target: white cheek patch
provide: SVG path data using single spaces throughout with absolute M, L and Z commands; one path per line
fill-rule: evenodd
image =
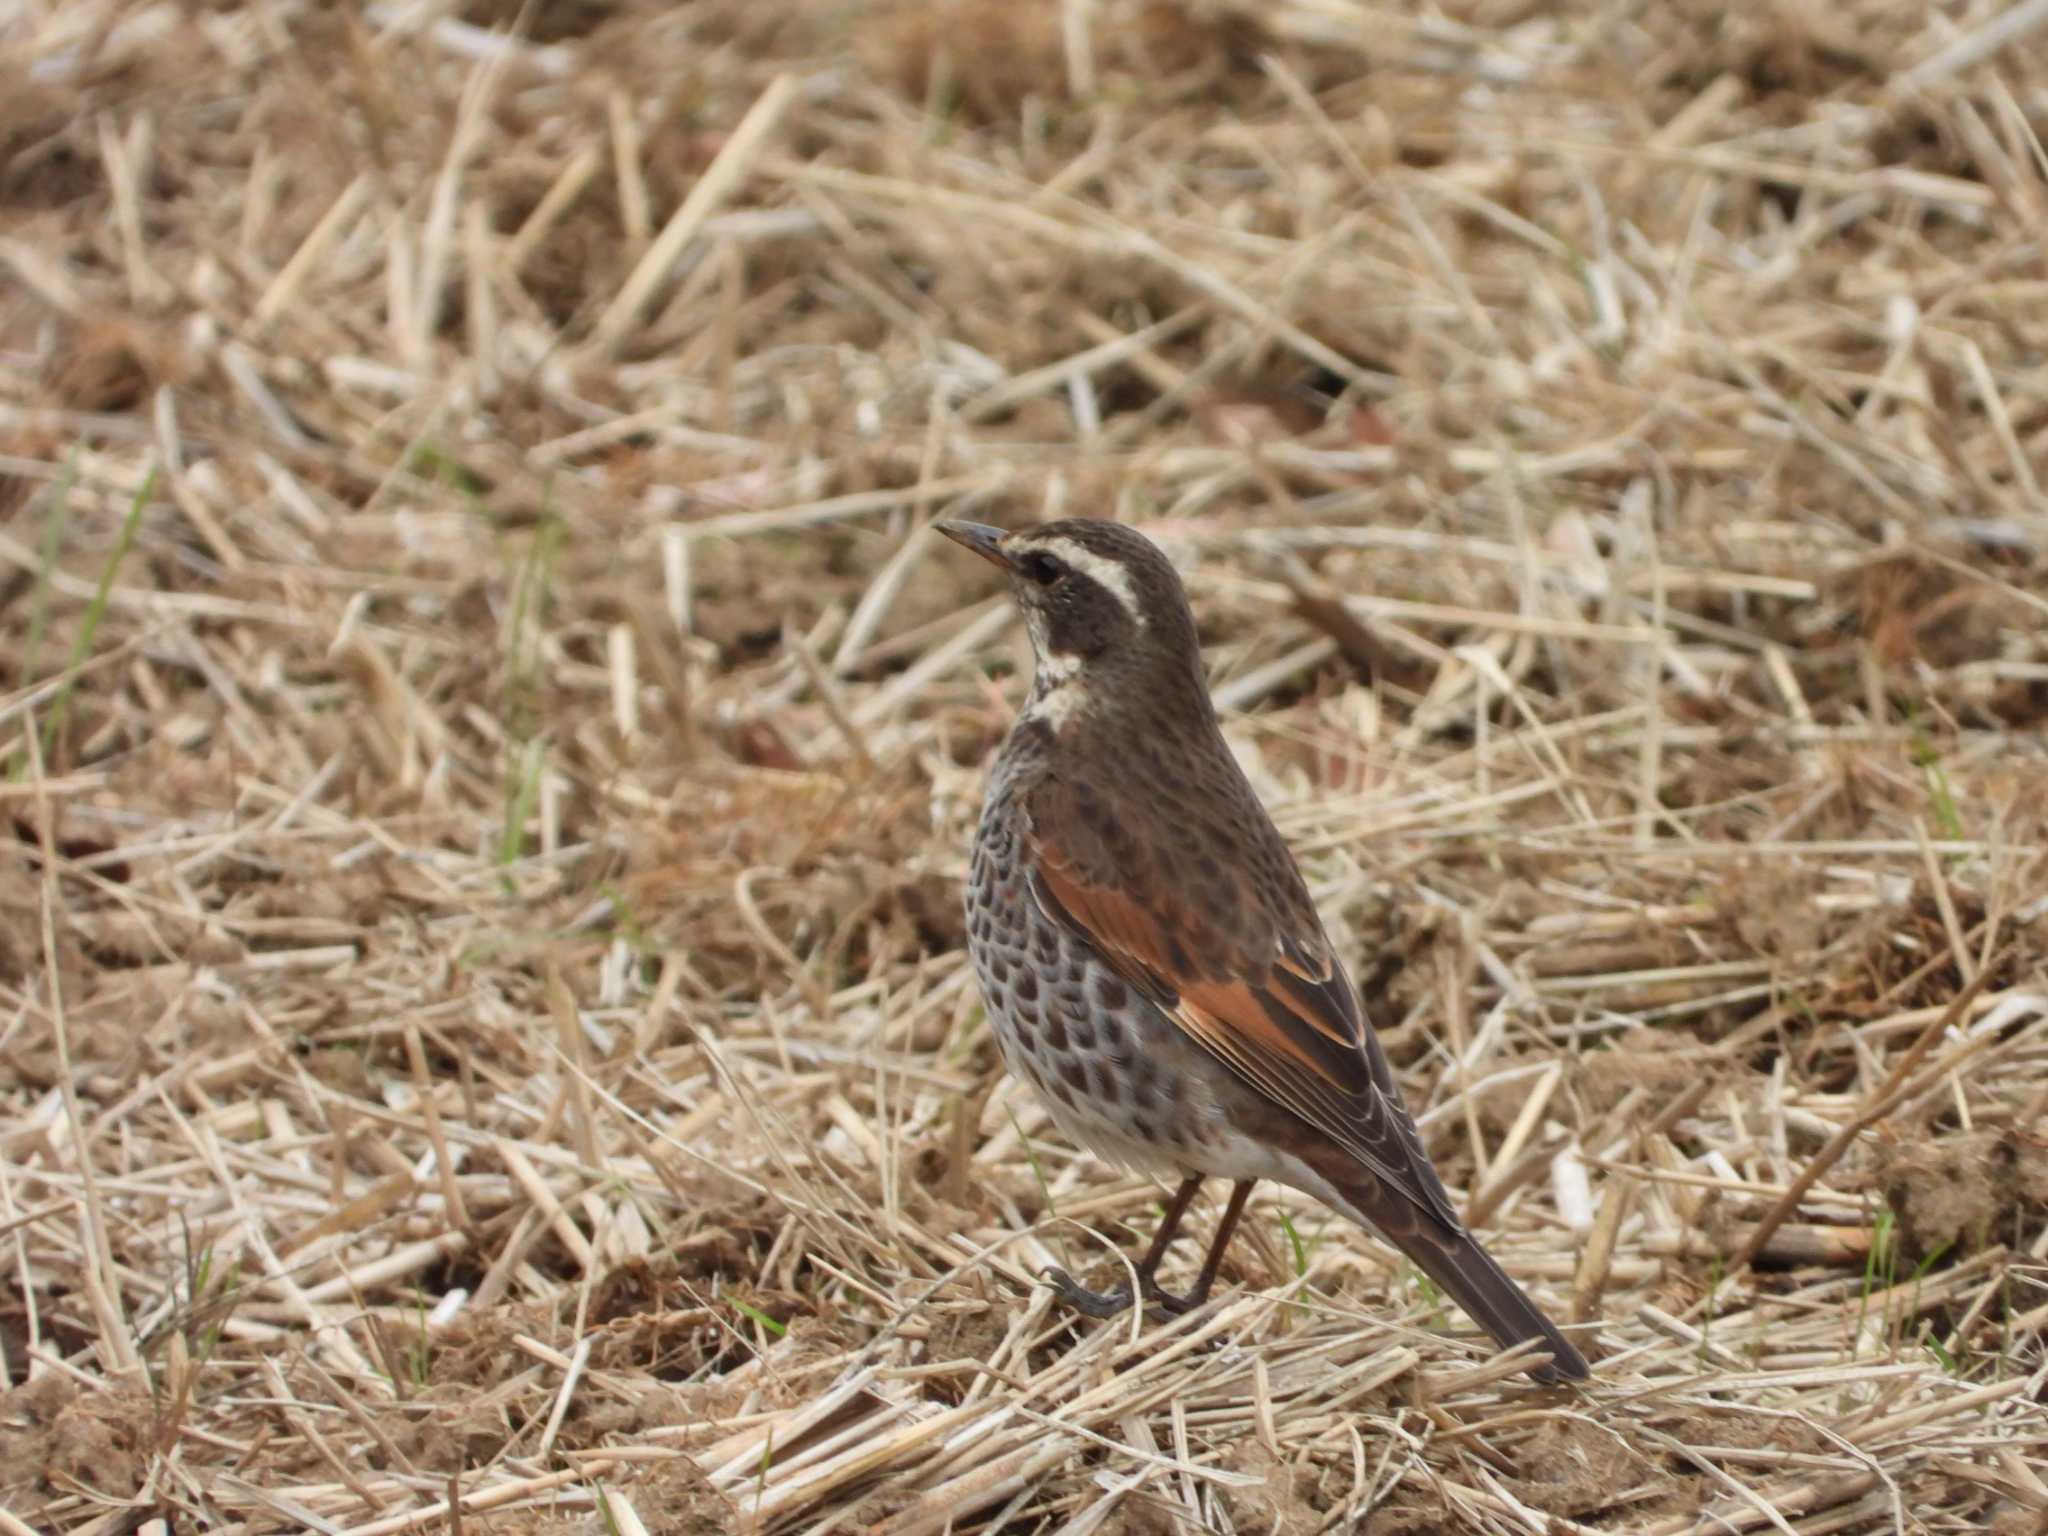
M 1033 542 L 1033 546 L 1059 559 L 1071 569 L 1094 580 L 1117 599 L 1138 629 L 1145 628 L 1145 618 L 1137 600 L 1128 569 L 1121 563 L 1091 551 L 1074 540 L 1057 537 Z

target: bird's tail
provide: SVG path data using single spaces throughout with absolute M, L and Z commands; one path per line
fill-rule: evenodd
M 1588 1378 L 1589 1368 L 1583 1356 L 1532 1300 L 1469 1234 L 1462 1231 L 1440 1245 L 1435 1234 L 1418 1235 L 1417 1241 L 1400 1245 L 1410 1258 L 1459 1306 L 1505 1349 L 1532 1339 L 1552 1356 L 1552 1365 L 1532 1365 L 1530 1375 L 1547 1384 Z
M 1374 1179 L 1366 1187 L 1343 1190 L 1350 1215 L 1398 1247 L 1504 1349 L 1532 1339 L 1553 1358 L 1550 1365 L 1531 1365 L 1530 1374 L 1545 1385 L 1587 1378 L 1591 1372 L 1582 1354 L 1464 1228 L 1448 1229 L 1399 1196 L 1388 1196 Z

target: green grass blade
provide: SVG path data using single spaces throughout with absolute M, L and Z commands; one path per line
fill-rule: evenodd
M 498 853 L 500 867 L 508 867 L 524 857 L 526 824 L 534 813 L 539 799 L 541 780 L 545 762 L 545 748 L 542 740 L 536 738 L 525 743 L 507 806 Z
M 136 540 L 142 513 L 155 485 L 157 471 L 152 466 L 134 496 L 112 552 L 103 567 L 66 665 L 66 676 L 54 696 L 49 713 L 44 718 L 41 741 L 45 763 L 51 759 L 54 744 L 68 716 L 78 668 L 90 653 L 97 631 L 103 621 L 118 572 Z
M 36 581 L 32 595 L 29 623 L 17 679 L 18 687 L 25 688 L 33 681 L 46 626 L 57 558 L 68 519 L 70 493 L 76 481 L 76 457 L 74 452 L 55 485 L 39 548 Z

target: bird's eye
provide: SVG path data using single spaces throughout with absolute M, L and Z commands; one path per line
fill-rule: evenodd
M 1024 555 L 1019 563 L 1019 568 L 1026 578 L 1039 585 L 1048 587 L 1054 584 L 1066 574 L 1065 568 L 1057 559 L 1043 552 L 1031 552 Z

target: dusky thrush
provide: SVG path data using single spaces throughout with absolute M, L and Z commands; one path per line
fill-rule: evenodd
M 1015 532 L 967 522 L 939 522 L 938 530 L 1006 571 L 1036 657 L 1033 690 L 994 763 L 973 848 L 966 900 L 970 956 L 1006 1066 L 1037 1089 L 1065 1133 L 1111 1163 L 1180 1180 L 1136 1276 L 1143 1299 L 1173 1313 L 1203 1304 L 1254 1182 L 1269 1178 L 1311 1195 L 1394 1244 L 1504 1347 L 1534 1339 L 1552 1362 L 1530 1367 L 1540 1382 L 1588 1376 L 1585 1359 L 1466 1230 L 1429 1158 L 1385 1057 L 1286 845 L 1224 741 L 1206 685 L 1195 624 L 1179 575 L 1154 543 L 1120 523 L 1076 518 Z M 1157 1285 L 1156 1270 L 1190 1201 L 1209 1176 L 1234 1185 L 1193 1291 L 1174 1297 Z M 1057 1269 L 1048 1275 L 1065 1301 L 1091 1316 L 1110 1317 L 1134 1302 L 1128 1288 L 1098 1294 Z

